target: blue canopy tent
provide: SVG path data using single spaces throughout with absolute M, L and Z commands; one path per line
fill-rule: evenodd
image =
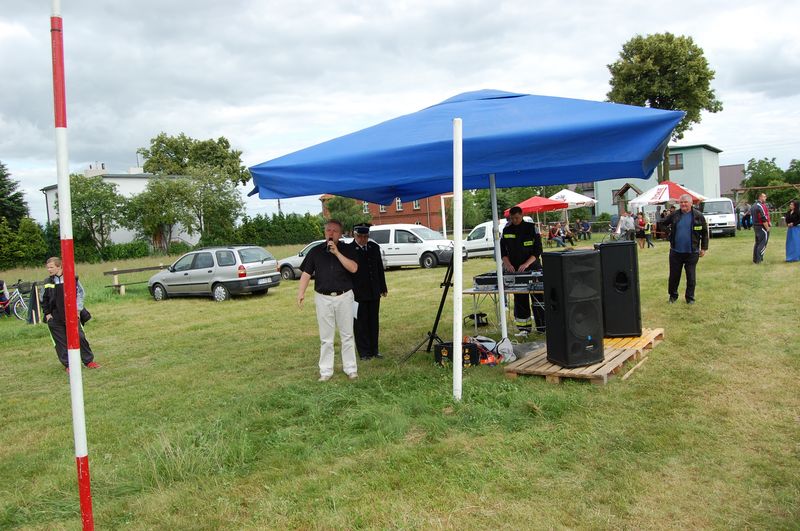
M 563 184 L 621 178 L 648 178 L 661 160 L 673 129 L 685 113 L 615 104 L 487 90 L 459 94 L 434 106 L 250 167 L 255 187 L 252 193 L 265 200 L 328 193 L 386 205 L 396 198 L 409 201 L 440 193 L 470 189 Z M 461 303 L 459 263 L 455 275 L 454 303 L 459 312 Z M 454 219 L 461 225 L 460 194 L 454 200 Z M 461 254 L 461 233 L 454 229 L 455 257 Z M 496 204 L 493 198 L 496 243 L 498 239 Z M 454 327 L 454 343 L 460 342 L 460 326 Z M 495 244 L 495 257 L 500 271 L 499 244 Z M 458 118 L 464 121 L 463 141 Z M 503 311 L 503 337 L 506 337 L 505 315 Z M 454 315 L 454 325 L 462 321 Z

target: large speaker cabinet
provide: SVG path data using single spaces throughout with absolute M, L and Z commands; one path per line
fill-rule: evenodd
M 638 257 L 636 243 L 632 241 L 619 241 L 599 244 L 594 246 L 600 253 L 602 276 L 603 318 L 605 337 L 641 336 L 642 326 L 638 269 Z
M 582 251 L 552 252 L 543 253 L 544 286 L 546 321 L 547 359 L 552 363 L 568 368 L 584 366 L 600 362 L 604 359 L 603 330 L 602 280 L 600 262 L 600 251 Z

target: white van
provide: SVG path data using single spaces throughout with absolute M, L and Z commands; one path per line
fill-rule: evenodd
M 736 237 L 736 212 L 732 200 L 723 196 L 718 198 L 709 198 L 700 203 L 700 210 L 705 216 L 710 235 L 719 235 L 723 234 Z
M 452 257 L 453 249 L 453 242 L 444 238 L 442 234 L 422 225 L 408 224 L 387 224 L 383 225 L 375 225 L 370 228 L 370 238 L 379 244 L 385 253 L 386 267 L 413 266 L 420 266 L 426 268 L 431 268 L 441 264 L 449 263 Z
M 480 224 L 473 228 L 464 241 L 463 244 L 470 258 L 482 256 L 494 256 L 493 221 L 488 221 Z M 498 221 L 498 227 L 501 234 L 508 221 L 504 218 Z M 524 220 L 532 223 L 533 219 L 528 216 L 524 216 Z

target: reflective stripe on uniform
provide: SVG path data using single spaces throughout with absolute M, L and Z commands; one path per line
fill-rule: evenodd
M 535 241 L 529 240 L 523 242 L 523 246 L 533 246 L 534 242 Z
M 516 235 L 511 233 L 504 233 L 503 236 L 503 238 L 516 238 Z

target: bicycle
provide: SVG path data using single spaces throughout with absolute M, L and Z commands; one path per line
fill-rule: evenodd
M 624 239 L 622 233 L 616 231 L 616 226 L 609 224 L 608 230 L 604 235 L 601 243 L 612 241 L 618 241 Z
M 10 286 L 11 290 L 9 300 L 0 302 L 0 313 L 9 315 L 12 310 L 17 319 L 22 320 L 28 320 L 29 308 L 24 296 L 29 294 L 32 288 L 32 282 L 23 282 L 20 278 L 16 284 Z

